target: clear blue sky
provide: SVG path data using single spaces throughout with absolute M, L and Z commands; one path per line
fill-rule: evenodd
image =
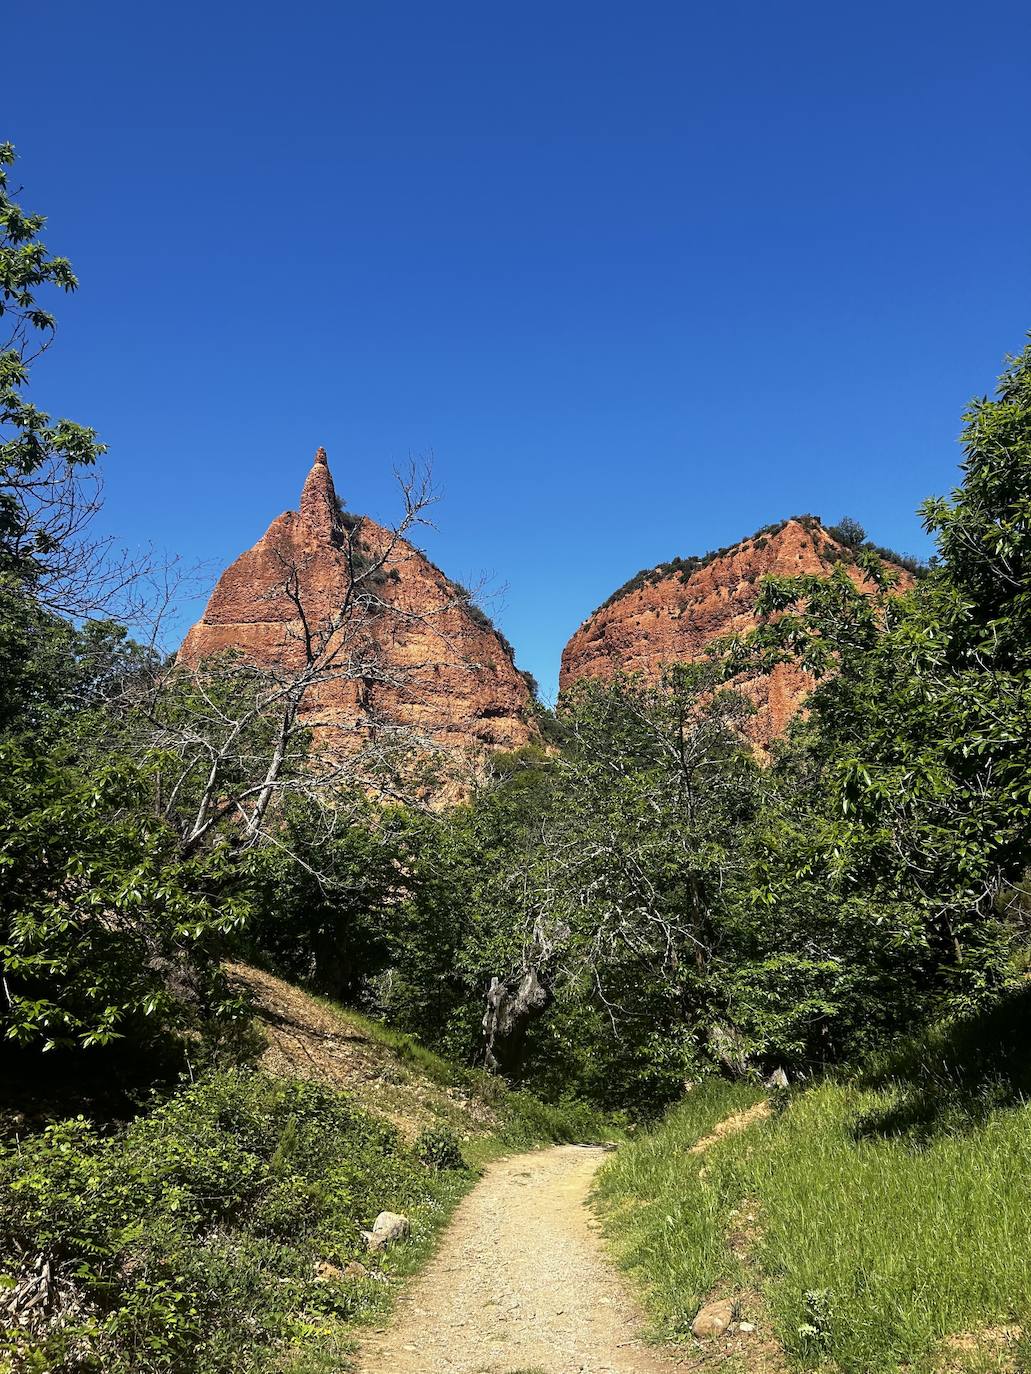
M 391 514 L 391 464 L 431 450 L 444 497 L 427 551 L 456 578 L 490 574 L 508 589 L 492 610 L 526 666 L 553 692 L 561 647 L 584 616 L 639 567 L 728 543 L 788 513 L 854 514 L 880 542 L 925 554 L 915 505 L 954 484 L 960 414 L 970 395 L 991 389 L 1004 353 L 1021 348 L 1031 314 L 1031 4 L 918 3 L 492 3 L 124 4 L 26 4 L 5 11 L 1 134 L 18 144 L 24 205 L 49 214 L 49 244 L 73 259 L 82 290 L 60 306 L 60 339 L 35 374 L 35 400 L 97 428 L 108 443 L 106 523 L 126 536 L 225 563 L 295 501 L 315 447 L 326 445 L 340 491 L 353 510 Z

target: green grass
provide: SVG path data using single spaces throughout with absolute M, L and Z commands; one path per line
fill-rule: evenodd
M 607 1226 L 620 1259 L 640 1276 L 657 1323 L 666 1334 L 684 1336 L 700 1302 L 714 1287 L 760 1287 L 778 1335 L 792 1359 L 802 1366 L 829 1361 L 848 1374 L 901 1368 L 916 1371 L 941 1367 L 944 1338 L 1029 1318 L 1031 1311 L 1031 1077 L 1031 991 L 1012 998 L 988 1018 L 938 1029 L 860 1074 L 823 1083 L 797 1096 L 783 1113 L 713 1147 L 702 1160 L 685 1152 L 716 1116 L 736 1110 L 749 1090 L 715 1083 L 696 1091 L 654 1131 L 623 1149 L 606 1168 L 600 1185 Z M 755 1217 L 750 1256 L 738 1260 L 726 1243 L 741 1210 Z
M 326 997 L 308 992 L 312 1001 L 345 1018 L 367 1035 L 369 1039 L 391 1050 L 398 1058 L 441 1086 L 455 1086 L 462 1071 L 454 1065 L 420 1043 L 415 1037 Z
M 644 1132 L 622 1147 L 604 1167 L 597 1188 L 607 1234 L 619 1261 L 641 1281 L 659 1333 L 674 1338 L 685 1336 L 703 1299 L 727 1272 L 730 1258 L 725 1243 L 727 1208 L 722 1198 L 700 1180 L 701 1159 L 687 1151 L 721 1119 L 748 1107 L 763 1097 L 760 1089 L 713 1078 L 696 1087 L 658 1126 Z

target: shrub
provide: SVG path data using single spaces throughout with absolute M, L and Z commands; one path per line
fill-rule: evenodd
M 828 527 L 827 533 L 840 543 L 850 547 L 859 547 L 863 545 L 867 537 L 865 528 L 850 516 L 843 516 L 836 525 Z
M 414 1153 L 426 1167 L 438 1170 L 463 1170 L 467 1167 L 457 1138 L 451 1130 L 445 1127 L 426 1128 L 415 1142 Z
M 365 1251 L 360 1233 L 383 1207 L 405 1212 L 412 1220 L 415 1245 L 425 1242 L 465 1183 L 456 1175 L 426 1171 L 402 1144 L 393 1128 L 374 1120 L 344 1095 L 315 1083 L 269 1078 L 259 1072 L 229 1071 L 207 1077 L 113 1136 L 104 1136 L 83 1118 L 59 1123 L 19 1146 L 0 1153 L 0 1287 L 22 1284 L 38 1258 L 52 1276 L 53 1300 L 29 1314 L 27 1326 L 0 1328 L 0 1345 L 27 1369 L 84 1374 L 222 1374 L 271 1368 L 281 1347 L 302 1340 L 323 1341 L 339 1324 L 380 1306 L 385 1287 L 366 1280 L 316 1282 L 314 1265 L 322 1259 L 338 1266 Z M 399 1261 L 388 1253 L 377 1262 L 388 1268 Z

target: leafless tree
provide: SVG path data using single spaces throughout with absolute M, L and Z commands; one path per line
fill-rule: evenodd
M 122 547 L 114 534 L 95 533 L 95 522 L 103 504 L 103 477 L 97 468 L 72 465 L 59 454 L 49 454 L 39 467 L 26 474 L 8 470 L 4 476 L 4 489 L 15 511 L 11 553 L 16 560 L 35 564 L 34 596 L 47 611 L 76 618 L 105 616 L 132 622 L 146 613 L 148 602 L 147 580 L 157 569 L 159 559 L 151 547 L 133 551 Z
M 311 591 L 310 572 L 322 553 L 277 552 L 282 574 L 266 597 L 291 609 L 276 662 L 258 663 L 240 651 L 223 652 L 197 662 L 176 662 L 155 672 L 131 705 L 141 749 L 160 761 L 155 801 L 159 813 L 176 827 L 186 854 L 219 838 L 237 848 L 284 843 L 279 802 L 290 795 L 305 799 L 330 830 L 350 797 L 370 794 L 413 802 L 458 784 L 462 762 L 440 748 L 431 731 L 412 722 L 418 711 L 396 709 L 399 702 L 418 707 L 423 682 L 435 667 L 464 664 L 466 653 L 451 613 L 468 605 L 469 593 L 441 579 L 442 595 L 432 604 L 411 605 L 394 593 L 411 552 L 408 540 L 417 528 L 429 524 L 428 512 L 435 499 L 428 472 L 414 469 L 398 477 L 403 509 L 397 522 L 372 546 L 363 537 L 363 521 L 341 517 L 338 545 L 345 571 L 337 603 L 328 608 Z M 432 653 L 420 661 L 400 663 L 390 643 L 417 632 Z M 319 713 L 328 689 L 352 702 L 351 711 Z

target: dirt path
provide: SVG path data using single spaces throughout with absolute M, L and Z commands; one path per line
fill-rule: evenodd
M 512 1374 L 539 1370 L 549 1374 L 664 1374 L 683 1367 L 675 1357 L 643 1343 L 641 1315 L 602 1248 L 595 1221 L 584 1204 L 594 1176 L 606 1153 L 599 1147 L 562 1146 L 498 1161 L 461 1204 L 437 1254 L 402 1300 L 392 1328 L 368 1338 L 357 1360 L 361 1374 Z
M 768 1101 L 761 1101 L 750 1108 L 728 1117 L 717 1123 L 710 1133 L 700 1139 L 686 1151 L 691 1155 L 703 1154 L 728 1135 L 733 1135 L 745 1130 L 757 1121 L 768 1119 L 773 1111 Z

